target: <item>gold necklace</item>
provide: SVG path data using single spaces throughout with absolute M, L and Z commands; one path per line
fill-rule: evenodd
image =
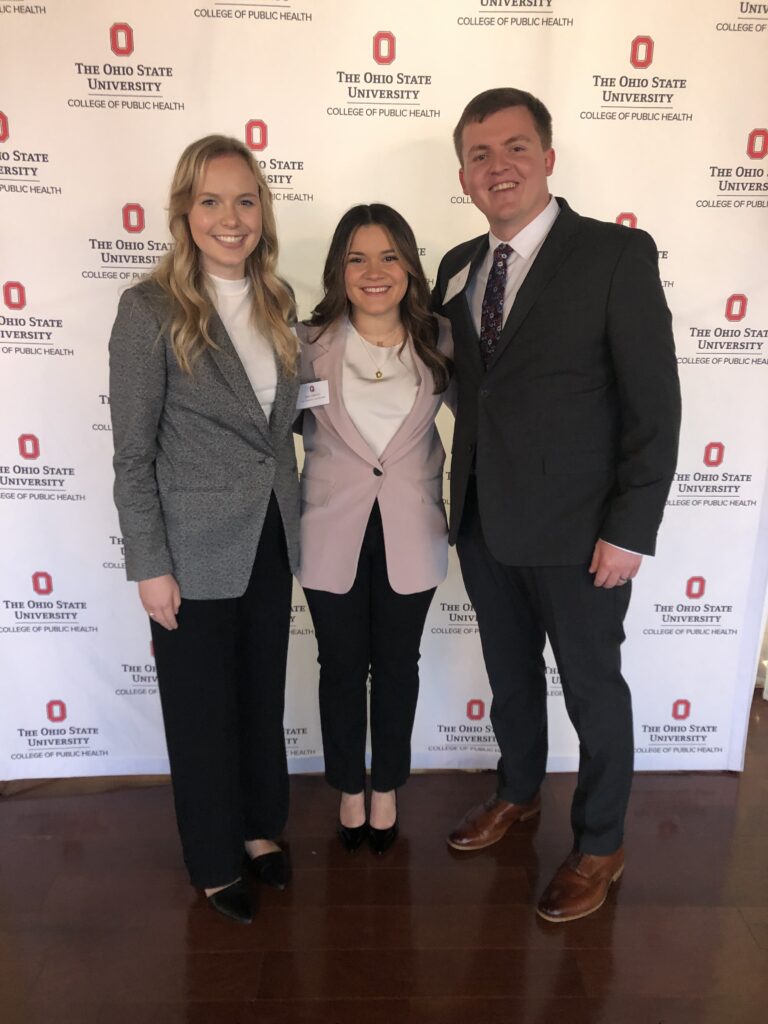
M 361 345 L 368 356 L 374 368 L 375 374 L 375 381 L 378 382 L 385 379 L 382 367 L 385 363 L 379 364 L 374 358 L 370 350 L 370 346 L 374 344 L 366 341 L 355 327 L 355 332 L 360 341 Z M 373 346 L 379 348 L 384 348 L 386 350 L 399 348 L 402 343 L 402 340 L 394 345 L 388 346 Z M 385 355 L 384 363 L 388 357 Z

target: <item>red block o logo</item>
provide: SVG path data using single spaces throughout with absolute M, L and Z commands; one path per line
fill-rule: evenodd
M 392 32 L 388 31 L 378 31 L 373 38 L 373 57 L 376 63 L 380 65 L 388 65 L 394 62 L 396 55 L 396 38 Z
M 689 717 L 691 710 L 691 705 L 689 700 L 685 699 L 680 699 L 675 701 L 672 707 L 672 717 L 677 720 L 683 720 Z
M 637 227 L 637 217 L 634 213 L 628 212 L 621 212 L 616 218 L 616 223 L 633 229 Z
M 131 233 L 139 233 L 143 231 L 145 226 L 145 217 L 143 207 L 139 204 L 135 203 L 125 204 L 122 210 L 122 221 L 125 231 Z
M 133 53 L 134 49 L 134 42 L 133 31 L 130 25 L 126 23 L 114 23 L 109 30 L 110 43 L 110 47 L 113 53 L 119 56 L 127 56 Z
M 632 41 L 630 55 L 630 62 L 632 66 L 638 69 L 644 69 L 650 66 L 653 60 L 654 46 L 654 42 L 650 36 L 637 36 Z
M 53 584 L 51 575 L 46 572 L 35 572 L 32 577 L 33 590 L 40 595 L 47 595 L 53 592 Z
M 768 129 L 755 129 L 749 134 L 746 152 L 751 159 L 762 159 L 768 155 Z
M 688 579 L 685 590 L 686 596 L 691 599 L 699 599 L 703 597 L 705 592 L 706 582 L 705 578 L 699 576 L 695 576 Z
M 61 700 L 51 700 L 46 705 L 46 713 L 48 720 L 55 723 L 65 721 L 67 717 L 67 711 L 65 702 Z
M 722 464 L 724 457 L 724 444 L 721 442 L 710 442 L 705 448 L 703 461 L 706 466 L 711 467 L 716 467 Z
M 32 577 L 33 590 L 40 595 L 47 595 L 53 592 L 53 584 L 51 575 L 46 572 L 35 572 Z
M 245 132 L 245 137 L 246 145 L 253 151 L 263 151 L 268 146 L 268 128 L 265 122 L 260 119 L 247 121 Z
M 746 314 L 748 302 L 746 295 L 739 293 L 731 295 L 726 301 L 725 310 L 725 318 L 730 322 L 737 322 L 743 320 Z
M 40 454 L 40 447 L 38 438 L 33 434 L 21 434 L 18 439 L 18 448 L 20 456 L 24 459 L 34 460 L 38 458 Z
M 9 124 L 7 116 L 4 113 L 0 111 L 0 142 L 6 142 L 9 137 Z
M 485 717 L 485 704 L 483 700 L 479 699 L 471 699 L 467 702 L 466 709 L 466 715 L 469 720 L 476 721 L 480 720 Z
M 3 286 L 3 300 L 6 306 L 11 309 L 21 309 L 25 307 L 26 303 L 26 294 L 25 289 L 22 283 L 17 281 L 8 281 Z

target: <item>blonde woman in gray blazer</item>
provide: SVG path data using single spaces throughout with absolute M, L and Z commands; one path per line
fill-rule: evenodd
M 217 911 L 247 924 L 253 912 L 242 868 L 280 889 L 288 883 L 288 867 L 277 841 L 287 817 L 288 783 L 282 724 L 292 576 L 298 561 L 298 486 L 292 432 L 298 388 L 296 340 L 288 325 L 294 303 L 276 274 L 277 247 L 270 192 L 249 150 L 238 140 L 211 135 L 190 145 L 181 156 L 172 182 L 169 214 L 174 246 L 148 278 L 122 295 L 110 342 L 110 390 L 115 449 L 115 497 L 124 539 L 128 579 L 138 581 L 140 598 L 150 618 L 179 831 L 189 876 Z

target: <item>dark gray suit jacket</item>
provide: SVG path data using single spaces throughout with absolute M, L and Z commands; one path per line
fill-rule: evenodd
M 163 291 L 153 282 L 145 280 L 122 294 L 109 345 L 111 409 L 114 441 L 115 497 L 124 543 L 128 579 L 142 580 L 170 573 L 177 579 L 183 597 L 195 599 L 230 598 L 242 595 L 248 583 L 271 492 L 275 492 L 282 517 L 292 570 L 298 567 L 299 492 L 292 430 L 299 381 L 279 371 L 275 403 L 268 423 L 230 339 L 218 315 L 212 316 L 211 335 L 219 348 L 206 351 L 197 359 L 191 376 L 181 371 L 171 350 L 168 331 L 169 306 Z
M 646 232 L 581 217 L 559 198 L 560 212 L 517 295 L 488 369 L 483 366 L 478 338 L 466 297 L 466 287 L 488 248 L 488 234 L 457 246 L 442 259 L 433 296 L 433 309 L 451 319 L 458 398 L 451 472 L 451 541 L 455 543 L 470 473 L 475 473 L 484 538 L 495 557 L 504 564 L 535 566 L 589 563 L 597 538 L 636 552 L 651 554 L 676 465 L 680 410 L 680 395 L 670 315 L 659 278 L 656 245 Z M 469 266 L 461 288 L 449 289 L 450 279 Z

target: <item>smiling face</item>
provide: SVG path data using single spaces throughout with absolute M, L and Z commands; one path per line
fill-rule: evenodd
M 258 182 L 243 158 L 236 154 L 226 154 L 210 159 L 203 173 L 188 216 L 189 227 L 194 241 L 200 252 L 203 269 L 212 275 L 231 280 L 238 280 L 245 275 L 245 260 L 254 251 L 261 237 L 262 224 Z
M 534 219 L 549 203 L 548 178 L 554 168 L 555 154 L 553 149 L 544 149 L 532 115 L 526 107 L 515 106 L 506 108 L 485 118 L 482 122 L 471 122 L 464 127 L 462 141 L 462 165 L 459 175 L 463 190 L 486 217 L 493 234 L 506 242 Z
M 400 303 L 406 293 L 408 285 L 408 274 L 399 257 L 387 232 L 380 225 L 365 225 L 358 228 L 352 236 L 346 258 L 344 279 L 347 296 L 354 311 L 368 316 L 389 317 L 399 312 Z

